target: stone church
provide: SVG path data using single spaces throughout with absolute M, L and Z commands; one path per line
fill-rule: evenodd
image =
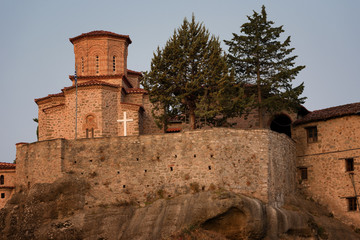
M 139 72 L 127 69 L 128 46 L 132 41 L 128 35 L 121 35 L 106 31 L 92 31 L 69 39 L 74 46 L 76 74 L 69 77 L 73 84 L 62 89 L 60 93 L 52 94 L 34 100 L 38 106 L 39 134 L 39 141 L 60 138 L 70 139 L 134 135 L 162 132 L 157 127 L 152 117 L 151 106 L 146 90 L 140 88 L 140 79 L 143 75 Z
M 91 138 L 97 138 L 115 136 L 133 136 L 165 132 L 157 127 L 152 116 L 152 107 L 147 92 L 140 88 L 141 73 L 127 69 L 127 61 L 128 47 L 131 42 L 129 35 L 121 35 L 105 31 L 93 31 L 69 39 L 74 46 L 77 76 L 68 76 L 73 84 L 62 89 L 60 93 L 50 95 L 34 100 L 39 108 L 39 143 L 18 143 L 16 172 L 18 185 L 27 185 L 54 181 L 58 178 L 69 173 L 91 177 L 95 168 L 97 172 L 96 178 L 113 178 L 105 184 L 116 189 L 122 197 L 129 197 L 129 189 L 143 198 L 144 193 L 162 186 L 168 186 L 168 192 L 175 192 L 173 180 L 180 186 L 196 179 L 207 189 L 209 184 L 219 178 L 227 180 L 229 185 L 243 193 L 248 189 L 254 192 L 261 177 L 267 178 L 259 182 L 274 183 L 261 188 L 272 193 L 277 193 L 285 189 L 292 189 L 287 195 L 296 189 L 308 197 L 326 206 L 333 215 L 346 223 L 360 228 L 359 202 L 360 182 L 360 102 L 310 112 L 303 107 L 296 113 L 281 112 L 274 115 L 264 115 L 266 128 L 283 134 L 279 134 L 266 130 L 235 130 L 223 129 L 188 132 L 182 134 L 164 135 L 160 134 L 136 137 L 110 139 L 115 147 L 108 147 L 108 142 Z M 232 119 L 238 129 L 259 129 L 258 117 L 255 111 L 244 118 Z M 178 132 L 184 129 L 184 124 L 179 122 L 173 124 L 166 132 Z M 90 147 L 78 156 L 73 156 L 73 149 L 84 149 L 85 145 Z M 255 197 L 267 200 L 268 192 L 261 192 Z M 106 190 L 96 187 L 100 199 Z M 266 169 L 275 166 L 261 174 L 253 168 Z M 73 141 L 77 138 L 90 138 L 85 141 Z M 269 165 L 262 160 L 270 156 Z M 276 173 L 280 178 L 270 178 Z M 103 152 L 105 148 L 114 153 Z M 51 152 L 53 161 L 48 161 Z M 258 150 L 265 146 L 266 151 Z M 267 151 L 274 151 L 262 156 Z M 98 164 L 96 168 L 91 164 Z M 128 154 L 122 159 L 124 153 Z M 44 140 L 58 139 L 53 141 Z

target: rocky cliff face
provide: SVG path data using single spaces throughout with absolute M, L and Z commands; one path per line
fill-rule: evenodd
M 93 205 L 85 200 L 85 196 L 90 193 L 88 183 L 84 180 L 72 178 L 64 178 L 52 184 L 38 184 L 32 187 L 30 191 L 25 191 L 17 193 L 0 212 L 0 239 L 60 239 L 84 239 L 88 240 L 137 239 L 151 240 L 168 239 L 311 239 L 360 239 L 360 236 L 350 229 L 333 219 L 326 221 L 322 218 L 321 212 L 311 212 L 311 208 L 307 208 L 298 203 L 285 209 L 275 208 L 264 204 L 258 200 L 226 191 L 216 190 L 183 195 L 170 199 L 159 199 L 144 206 L 139 206 L 125 202 L 107 205 Z M 330 228 L 319 226 L 318 221 Z

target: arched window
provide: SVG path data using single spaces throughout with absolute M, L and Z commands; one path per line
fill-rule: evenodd
M 85 127 L 84 125 L 86 132 L 86 138 L 94 138 L 94 130 L 96 127 L 96 121 L 95 116 L 90 114 L 91 115 L 87 115 L 85 119 Z
M 94 128 L 87 128 L 86 131 L 86 138 L 94 138 Z
M 0 185 L 4 185 L 4 175 L 1 175 L 0 178 Z
M 99 72 L 99 57 L 98 54 L 95 58 L 95 60 L 96 74 L 100 73 Z
M 116 70 L 116 56 L 113 56 L 113 72 L 117 71 Z
M 84 72 L 84 57 L 81 57 L 81 72 Z

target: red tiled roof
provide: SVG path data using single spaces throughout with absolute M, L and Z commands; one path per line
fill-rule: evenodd
M 16 168 L 16 164 L 10 163 L 8 163 L 0 162 L 0 169 L 15 169 Z
M 166 132 L 180 132 L 181 130 L 181 128 L 167 128 Z
M 63 97 L 65 96 L 63 92 L 60 93 L 50 94 L 45 97 L 39 98 L 35 98 L 34 100 L 36 103 L 42 100 L 44 100 L 48 98 L 57 97 Z
M 140 88 L 129 88 L 125 89 L 126 93 L 131 94 L 144 94 L 149 93 L 145 90 Z
M 116 75 L 105 75 L 87 76 L 77 76 L 78 80 L 92 80 L 103 79 L 107 79 L 122 78 L 128 86 L 132 88 L 132 84 L 129 81 L 124 75 L 118 74 Z M 74 75 L 69 75 L 69 79 L 73 81 L 75 80 Z
M 111 32 L 110 31 L 96 30 L 97 31 L 93 31 L 86 33 L 82 33 L 81 35 L 71 38 L 69 38 L 70 42 L 73 43 L 77 40 L 82 38 L 89 37 L 109 36 L 112 37 L 126 39 L 129 44 L 133 43 L 132 42 L 129 36 L 130 35 L 122 35 Z
M 33 100 L 37 103 L 39 101 L 54 97 L 64 97 L 64 93 L 62 91 L 61 93 L 51 94 L 48 95 L 48 96 L 40 98 L 35 99 Z
M 314 111 L 309 113 L 302 118 L 295 121 L 293 125 L 298 125 L 316 121 L 323 121 L 335 118 L 352 115 L 360 115 L 360 102 L 356 103 L 355 103 L 338 106 L 319 110 Z
M 118 85 L 108 83 L 101 81 L 96 80 L 93 80 L 89 81 L 82 83 L 77 84 L 78 87 L 96 86 L 105 86 L 117 88 L 121 87 Z M 71 87 L 66 87 L 61 90 L 64 91 L 75 88 L 77 86 L 69 86 Z
M 135 71 L 131 70 L 128 69 L 127 72 L 128 74 L 132 74 L 142 76 L 142 73 L 140 72 Z

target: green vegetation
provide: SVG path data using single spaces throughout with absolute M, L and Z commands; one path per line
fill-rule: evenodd
M 294 61 L 298 56 L 289 56 L 295 48 L 290 48 L 290 36 L 286 38 L 282 43 L 279 39 L 280 34 L 284 32 L 283 27 L 273 27 L 274 22 L 267 19 L 267 14 L 265 10 L 265 6 L 262 6 L 262 10 L 260 14 L 254 11 L 252 16 L 248 16 L 248 21 L 241 26 L 240 35 L 233 33 L 233 38 L 229 41 L 224 41 L 229 47 L 228 62 L 235 73 L 236 81 L 247 87 L 246 93 L 250 93 L 258 97 L 252 107 L 254 109 L 258 108 L 260 127 L 263 127 L 263 122 L 262 115 L 264 111 L 273 112 L 281 110 L 293 110 L 299 107 L 304 102 L 305 98 L 299 96 L 303 93 L 304 86 L 302 82 L 298 87 L 293 87 L 291 82 L 305 66 L 295 66 Z
M 193 16 L 191 22 L 185 18 L 181 27 L 175 30 L 173 35 L 167 42 L 163 49 L 158 48 L 152 59 L 150 72 L 145 73 L 142 83 L 145 89 L 149 91 L 150 100 L 154 105 L 153 114 L 159 127 L 166 127 L 171 119 L 179 116 L 184 119 L 189 119 L 192 130 L 203 125 L 221 126 L 225 124 L 228 118 L 239 115 L 244 111 L 245 101 L 243 97 L 243 90 L 235 82 L 233 74 L 229 72 L 225 57 L 221 48 L 218 38 L 211 36 L 209 32 L 202 23 L 195 22 L 195 17 Z

